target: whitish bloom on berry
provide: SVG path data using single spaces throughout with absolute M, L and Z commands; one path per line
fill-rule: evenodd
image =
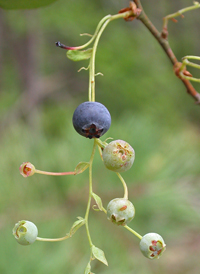
M 85 102 L 84 102 L 78 106 L 74 112 L 72 120 L 75 130 L 81 135 L 87 138 L 98 138 L 100 137 L 107 132 L 110 127 L 111 123 L 111 117 L 109 112 L 107 108 L 102 104 L 98 102 L 94 102 L 89 101 Z
M 117 172 L 122 172 L 126 171 L 131 168 L 135 158 L 135 152 L 133 148 L 126 142 L 122 140 L 117 140 L 110 142 L 103 150 L 102 155 L 105 166 L 110 170 Z
M 135 213 L 135 209 L 133 205 L 128 199 L 122 198 L 116 198 L 112 200 L 111 200 L 108 205 L 107 208 L 107 218 L 112 222 L 118 225 L 120 225 L 124 226 L 131 221 L 134 217 Z
M 166 245 L 163 239 L 159 234 L 155 233 L 149 233 L 145 235 L 144 235 L 141 240 L 140 243 L 140 249 L 144 256 L 150 259 L 158 259 L 166 249 Z
M 14 228 L 13 229 L 13 234 L 18 243 L 22 245 L 29 245 L 33 243 L 36 239 L 38 234 L 38 230 L 35 224 L 29 221 L 22 220 L 15 224 Z
M 24 162 L 24 163 L 20 165 L 19 170 L 20 170 L 20 174 L 24 177 L 32 176 L 35 172 L 35 166 L 29 162 Z

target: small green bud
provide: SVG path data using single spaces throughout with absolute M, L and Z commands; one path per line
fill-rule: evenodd
M 22 220 L 15 224 L 14 228 L 13 229 L 13 234 L 18 243 L 22 245 L 29 245 L 33 243 L 36 239 L 38 234 L 38 230 L 35 224 L 29 221 Z
M 133 148 L 126 142 L 122 140 L 117 140 L 110 142 L 103 150 L 102 155 L 105 166 L 110 170 L 114 171 L 115 172 L 122 172 L 126 171 L 131 168 L 135 158 L 135 152 Z
M 140 243 L 140 249 L 144 256 L 150 259 L 158 259 L 166 249 L 166 245 L 163 239 L 159 234 L 155 233 L 149 233 L 145 235 L 144 235 L 141 240 Z
M 135 209 L 132 203 L 128 200 L 124 198 L 116 198 L 112 200 L 111 200 L 108 205 L 107 208 L 107 219 L 116 224 L 124 226 L 131 221 L 134 217 L 135 213 Z

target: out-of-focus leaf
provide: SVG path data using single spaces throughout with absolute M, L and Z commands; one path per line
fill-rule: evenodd
M 85 171 L 89 166 L 90 165 L 89 162 L 81 162 L 76 166 L 75 170 L 75 174 L 79 174 Z
M 100 197 L 94 193 L 92 193 L 92 196 L 96 202 L 98 207 L 101 212 L 103 209 L 102 201 Z
M 96 247 L 93 245 L 92 248 L 92 253 L 95 258 L 103 263 L 108 266 L 108 263 L 105 257 L 104 252 L 100 249 Z
M 90 262 L 89 262 L 86 267 L 84 274 L 90 274 L 91 273 L 90 270 L 91 272 L 91 267 Z
M 58 0 L 0 0 L 0 7 L 4 9 L 32 9 L 41 7 L 46 6 L 53 3 L 54 2 Z
M 75 61 L 79 61 L 83 60 L 88 59 L 91 57 L 92 51 L 94 49 L 90 48 L 89 49 L 80 51 L 81 50 L 68 50 L 67 53 L 67 57 L 72 60 Z
M 69 233 L 71 237 L 82 225 L 86 224 L 85 223 L 85 219 L 81 218 L 83 217 L 78 217 L 79 220 L 75 221 L 72 226 Z

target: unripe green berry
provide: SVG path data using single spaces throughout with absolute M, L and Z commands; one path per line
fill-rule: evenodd
M 144 235 L 141 240 L 140 243 L 140 249 L 144 256 L 150 259 L 155 259 L 160 257 L 165 250 L 166 249 L 166 245 L 163 239 L 159 234 L 155 233 L 149 233 L 145 235 Z
M 102 155 L 105 166 L 110 170 L 117 172 L 122 172 L 126 171 L 131 168 L 135 158 L 135 152 L 133 148 L 126 142 L 122 140 L 117 140 L 110 142 L 103 150 Z
M 29 245 L 33 243 L 36 239 L 38 234 L 38 230 L 35 224 L 29 221 L 22 220 L 15 224 L 14 228 L 13 229 L 13 234 L 18 243 L 22 245 Z
M 131 221 L 134 217 L 135 213 L 135 209 L 133 205 L 128 199 L 122 198 L 116 198 L 112 200 L 111 200 L 108 205 L 107 208 L 107 218 L 112 222 L 118 225 L 120 225 L 124 226 Z

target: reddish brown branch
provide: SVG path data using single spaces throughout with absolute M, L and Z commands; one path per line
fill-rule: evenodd
M 141 11 L 137 18 L 138 19 L 144 24 L 156 39 L 163 49 L 167 55 L 173 65 L 173 66 L 177 64 L 178 61 L 171 48 L 167 39 L 164 37 L 162 35 L 156 28 L 149 19 L 145 13 L 140 0 L 133 0 L 135 3 L 138 9 L 142 10 Z M 183 79 L 179 77 L 180 80 L 182 81 L 186 88 L 188 93 L 189 94 L 194 98 L 197 104 L 200 104 L 200 94 L 198 93 L 190 82 L 189 80 Z

